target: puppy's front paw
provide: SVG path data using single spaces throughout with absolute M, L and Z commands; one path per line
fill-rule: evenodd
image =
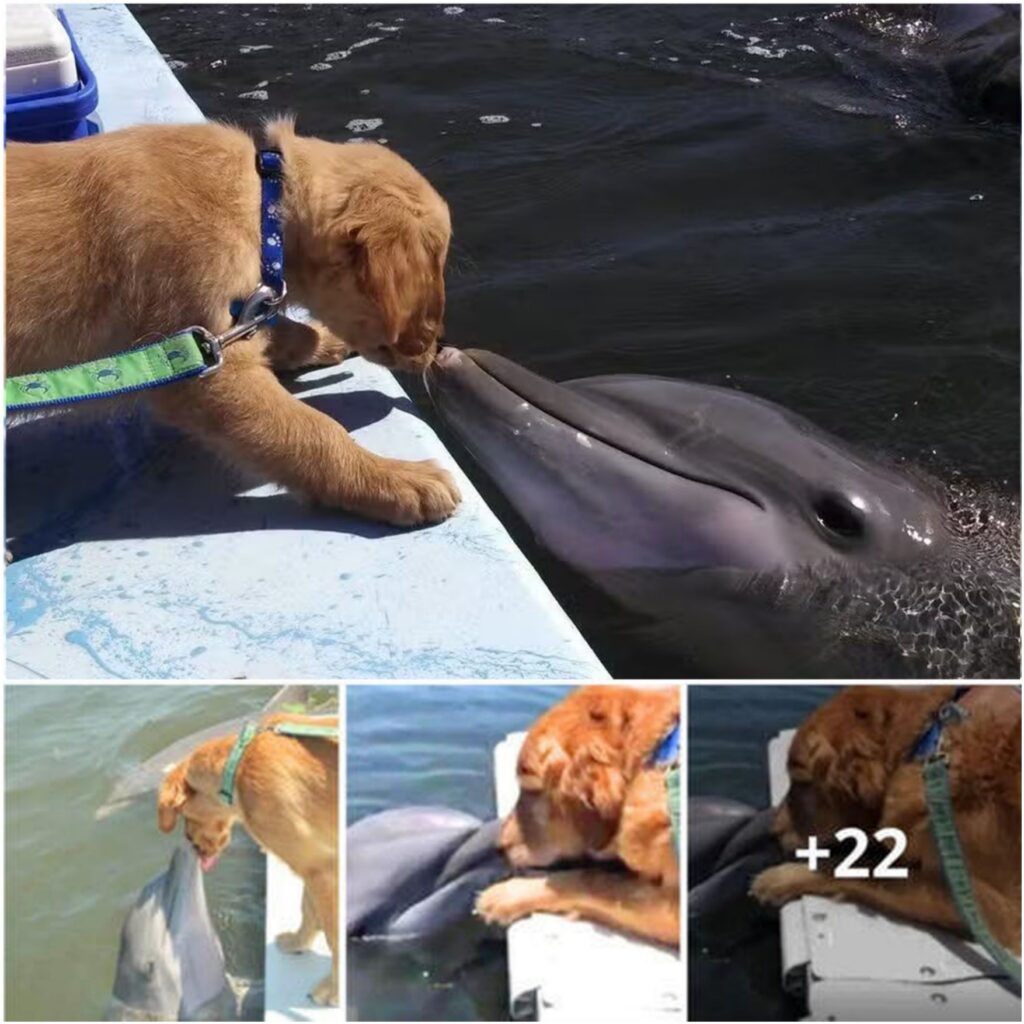
M 323 366 L 328 365 L 333 365 L 343 362 L 351 352 L 347 344 L 322 325 L 314 324 L 317 334 L 317 341 L 316 346 L 311 356 L 309 365 Z
M 507 926 L 537 910 L 543 887 L 543 880 L 538 878 L 513 878 L 492 885 L 478 895 L 475 906 L 475 913 L 487 923 Z
M 395 460 L 382 460 L 379 480 L 375 482 L 378 494 L 371 497 L 369 515 L 397 526 L 411 526 L 440 522 L 450 517 L 461 499 L 460 493 L 450 473 L 432 461 L 414 462 Z
M 318 1005 L 325 1006 L 338 1006 L 338 993 L 337 984 L 333 977 L 329 975 L 320 982 L 310 991 L 309 996 L 312 1001 Z
M 307 936 L 300 932 L 282 932 L 275 937 L 275 943 L 282 952 L 290 954 L 297 954 L 309 950 L 312 946 L 314 938 Z
M 786 863 L 764 870 L 754 879 L 749 893 L 763 905 L 779 907 L 801 896 L 816 893 L 820 888 L 818 875 L 805 865 L 793 863 Z
M 280 372 L 290 372 L 313 366 L 334 365 L 343 361 L 349 353 L 348 345 L 317 321 L 301 323 L 282 317 L 272 329 L 266 351 L 269 362 L 273 369 Z

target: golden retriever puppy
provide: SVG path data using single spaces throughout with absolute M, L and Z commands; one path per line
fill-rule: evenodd
M 646 689 L 599 685 L 579 689 L 542 716 L 530 729 L 519 755 L 517 773 L 520 791 L 515 808 L 502 824 L 499 845 L 515 868 L 546 867 L 562 860 L 584 857 L 618 862 L 629 871 L 616 873 L 598 866 L 509 879 L 489 887 L 478 898 L 477 911 L 485 920 L 505 925 L 533 913 L 546 912 L 589 920 L 670 946 L 680 945 L 679 857 L 672 833 L 666 781 L 667 766 L 652 762 L 661 742 L 678 726 L 680 710 L 678 688 Z
M 203 870 L 209 870 L 229 843 L 232 825 L 240 822 L 262 848 L 274 854 L 302 878 L 304 886 L 299 930 L 278 935 L 276 941 L 285 952 L 300 952 L 310 948 L 319 930 L 324 932 L 332 953 L 332 973 L 309 993 L 317 1004 L 338 1004 L 338 817 L 338 743 L 336 739 L 291 737 L 266 730 L 280 722 L 312 723 L 337 726 L 337 719 L 277 713 L 260 720 L 260 730 L 244 750 L 235 778 L 233 803 L 228 804 L 219 796 L 225 765 L 238 737 L 231 735 L 204 742 L 165 776 L 158 794 L 158 826 L 164 833 L 173 830 L 180 815 L 184 819 L 186 835 L 200 857 Z
M 908 846 L 895 865 L 909 868 L 908 878 L 834 878 L 835 856 L 813 872 L 804 864 L 788 863 L 765 870 L 753 881 L 752 894 L 763 903 L 779 905 L 808 894 L 855 901 L 878 911 L 965 934 L 965 927 L 946 886 L 926 807 L 921 760 L 914 756 L 916 746 L 942 705 L 953 698 L 953 686 L 895 687 L 857 685 L 846 689 L 813 713 L 799 728 L 788 754 L 790 788 L 776 815 L 775 830 L 787 852 L 803 847 L 813 834 L 824 848 L 839 829 L 855 825 L 870 835 L 880 828 L 897 828 L 905 834 Z M 943 726 L 943 750 L 948 754 L 951 795 L 955 818 L 976 899 L 989 926 L 999 942 L 1019 955 L 1021 890 L 1021 697 L 1013 686 L 975 686 L 959 702 L 969 713 L 967 720 Z M 876 862 L 891 846 L 873 841 L 866 856 Z
M 269 122 L 264 141 L 283 151 L 284 267 L 289 299 L 306 307 L 320 322 L 309 326 L 280 316 L 275 324 L 226 348 L 221 369 L 140 394 L 157 415 L 244 465 L 320 504 L 401 526 L 440 521 L 452 513 L 460 497 L 450 474 L 433 463 L 385 459 L 360 448 L 336 421 L 290 395 L 273 371 L 340 361 L 349 349 L 391 368 L 421 372 L 434 357 L 445 308 L 444 272 L 451 232 L 448 206 L 413 167 L 382 145 L 338 144 L 296 135 L 290 119 Z M 245 299 L 260 283 L 260 181 L 254 164 L 258 142 L 236 127 L 210 124 L 139 126 L 68 143 L 38 144 L 10 143 L 7 148 L 7 374 L 14 375 L 51 370 L 120 352 L 141 342 L 198 324 L 219 335 L 232 325 L 231 302 Z

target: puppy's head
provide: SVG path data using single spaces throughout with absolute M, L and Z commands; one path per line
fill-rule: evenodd
M 451 237 L 451 221 L 446 203 L 419 172 L 387 147 L 372 143 L 337 144 L 309 138 L 296 139 L 291 122 L 278 120 L 267 132 L 285 150 L 286 166 L 295 168 L 297 183 L 290 202 L 295 222 L 288 230 L 287 273 L 294 296 L 348 346 L 370 360 L 397 369 L 420 373 L 433 359 L 442 330 L 445 307 L 444 271 Z
M 230 832 L 234 817 L 217 799 L 195 789 L 187 780 L 188 759 L 175 766 L 165 777 L 158 792 L 157 807 L 158 825 L 161 831 L 170 832 L 175 828 L 179 815 L 184 819 L 186 836 L 199 856 L 202 869 L 208 872 L 215 864 L 217 859 L 230 842 Z
M 629 784 L 679 715 L 678 690 L 639 690 L 622 687 L 597 686 L 580 689 L 542 716 L 532 727 L 521 749 L 517 769 L 520 792 L 515 808 L 503 823 L 498 844 L 515 867 L 545 866 L 561 860 L 585 856 L 600 858 L 615 856 L 610 847 L 615 836 Z
M 828 839 L 843 827 L 858 827 L 870 832 L 877 826 L 891 775 L 907 757 L 916 738 L 924 731 L 930 718 L 952 687 L 932 687 L 904 690 L 894 687 L 857 685 L 846 689 L 812 713 L 798 729 L 788 754 L 789 790 L 775 816 L 774 831 L 784 849 L 791 852 L 804 844 L 810 835 Z

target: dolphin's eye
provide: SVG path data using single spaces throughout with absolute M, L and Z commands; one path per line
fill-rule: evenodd
M 814 505 L 814 512 L 820 524 L 829 534 L 847 541 L 861 539 L 866 531 L 863 513 L 844 497 L 834 494 L 819 496 Z

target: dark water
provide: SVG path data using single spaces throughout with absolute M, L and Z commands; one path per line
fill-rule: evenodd
M 688 771 L 690 795 L 730 797 L 760 808 L 768 805 L 767 744 L 779 731 L 797 727 L 806 715 L 836 692 L 836 687 L 808 685 L 770 686 L 688 686 Z M 798 1020 L 806 1010 L 785 995 L 781 987 L 781 961 L 777 915 L 762 910 L 746 898 L 689 928 L 689 1009 L 691 1020 Z
M 559 700 L 568 690 L 557 686 L 348 686 L 347 691 L 347 820 L 351 823 L 383 809 L 420 804 L 449 806 L 484 819 L 494 817 L 493 747 L 510 732 L 526 729 L 541 712 Z M 504 944 L 468 920 L 442 936 L 397 947 L 357 940 L 348 943 L 348 1017 L 352 1020 L 508 1020 L 508 987 Z
M 449 341 L 494 349 L 558 380 L 612 371 L 664 374 L 745 389 L 791 407 L 838 435 L 985 489 L 1016 496 L 1019 488 L 1019 128 L 964 113 L 938 64 L 942 43 L 911 7 L 878 13 L 823 6 L 318 6 L 150 6 L 134 10 L 206 114 L 250 125 L 273 110 L 297 112 L 300 131 L 340 141 L 359 136 L 385 141 L 422 169 L 451 203 L 456 235 L 449 280 Z M 643 675 L 643 657 L 621 645 L 600 602 L 531 545 L 528 531 L 484 484 L 483 489 L 615 674 Z M 432 416 L 417 381 L 408 384 L 428 417 Z

